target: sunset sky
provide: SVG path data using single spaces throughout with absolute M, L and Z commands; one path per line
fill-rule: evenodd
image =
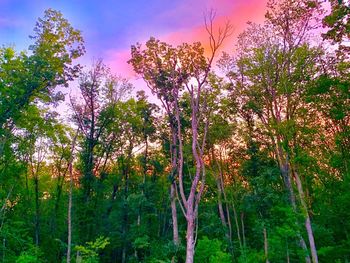
M 94 58 L 103 58 L 106 64 L 110 66 L 114 72 L 130 78 L 134 75 L 130 67 L 126 62 L 130 56 L 130 46 L 138 42 L 144 43 L 152 36 L 175 45 L 184 42 L 200 41 L 205 45 L 208 38 L 203 29 L 203 14 L 212 8 L 216 10 L 218 24 L 230 20 L 234 27 L 234 33 L 230 40 L 226 41 L 225 50 L 233 49 L 235 36 L 243 30 L 247 21 L 262 22 L 264 17 L 266 0 L 143 0 L 102 0 L 98 1 L 86 0 L 0 0 L 0 44 L 13 45 L 19 50 L 26 49 L 30 43 L 29 37 L 38 17 L 42 16 L 45 9 L 52 8 L 61 11 L 74 27 L 82 31 L 86 43 L 87 53 L 83 59 L 84 63 L 88 64 Z

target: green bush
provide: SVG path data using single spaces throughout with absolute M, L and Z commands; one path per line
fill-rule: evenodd
M 109 238 L 103 237 L 99 237 L 93 242 L 87 242 L 85 246 L 76 246 L 75 249 L 79 254 L 83 263 L 98 263 L 99 261 L 98 255 L 98 251 L 105 248 L 110 242 L 109 243 Z
M 18 258 L 16 259 L 16 263 L 41 263 L 45 261 L 42 258 L 42 253 L 39 248 L 35 247 L 32 247 L 27 250 L 22 252 Z
M 224 252 L 223 246 L 221 241 L 217 239 L 209 239 L 209 238 L 205 236 L 199 240 L 195 252 L 195 262 L 202 263 L 218 263 L 216 262 L 224 263 L 228 263 L 232 262 L 230 254 Z

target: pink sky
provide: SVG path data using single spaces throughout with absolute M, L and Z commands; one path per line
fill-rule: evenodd
M 235 1 L 235 5 L 232 0 L 211 0 L 207 2 L 207 6 L 210 6 L 216 10 L 215 28 L 222 26 L 228 21 L 233 25 L 234 31 L 230 38 L 226 40 L 221 51 L 225 51 L 232 52 L 234 47 L 236 38 L 244 29 L 249 21 L 260 23 L 264 21 L 265 8 L 267 0 L 259 0 Z M 186 21 L 182 21 L 189 26 L 161 34 L 156 37 L 162 41 L 168 42 L 173 45 L 178 45 L 184 42 L 193 43 L 191 42 L 200 41 L 207 50 L 209 47 L 209 41 L 207 32 L 205 31 L 203 15 L 205 11 L 203 11 L 200 20 L 193 24 L 193 20 L 190 16 Z M 134 78 L 135 76 L 131 66 L 126 63 L 130 58 L 130 47 L 119 49 L 110 49 L 105 52 L 105 61 L 112 69 L 115 72 L 129 78 Z M 171 12 L 163 13 L 162 15 L 163 19 L 176 17 L 176 12 L 184 12 L 185 8 L 190 8 L 190 6 L 181 6 L 176 10 L 171 10 Z M 149 37 L 145 37 L 137 41 L 143 44 L 147 41 Z M 130 43 L 131 45 L 136 43 Z
M 91 0 L 44 0 L 0 0 L 0 34 L 1 44 L 15 46 L 19 50 L 27 49 L 31 42 L 28 36 L 33 32 L 32 30 L 38 17 L 42 17 L 45 9 L 51 8 L 61 11 L 71 24 L 82 31 L 85 42 L 87 53 L 80 61 L 85 65 L 89 65 L 93 59 L 102 58 L 114 73 L 131 79 L 138 89 L 146 89 L 145 85 L 137 79 L 131 67 L 127 62 L 130 58 L 130 47 L 138 42 L 145 43 L 151 36 L 174 45 L 178 45 L 184 42 L 189 43 L 199 41 L 208 48 L 208 36 L 204 27 L 204 14 L 212 9 L 216 11 L 215 27 L 219 27 L 229 20 L 235 29 L 232 35 L 224 44 L 223 50 L 233 52 L 237 35 L 243 31 L 248 21 L 260 23 L 264 20 L 265 8 L 267 0 L 138 0 L 105 0 L 101 1 Z

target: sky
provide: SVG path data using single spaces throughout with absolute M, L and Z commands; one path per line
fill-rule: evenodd
M 18 50 L 25 50 L 31 43 L 29 38 L 38 17 L 42 17 L 45 9 L 51 8 L 61 11 L 73 26 L 82 31 L 87 52 L 82 60 L 84 64 L 90 64 L 93 59 L 102 58 L 107 65 L 111 68 L 113 72 L 128 78 L 135 78 L 135 75 L 127 62 L 130 57 L 130 46 L 138 42 L 144 43 L 152 36 L 175 45 L 187 42 L 201 41 L 205 47 L 208 43 L 208 37 L 204 29 L 204 13 L 211 9 L 216 10 L 216 27 L 229 20 L 234 28 L 234 33 L 226 42 L 223 48 L 227 51 L 233 50 L 235 38 L 239 33 L 243 31 L 247 21 L 262 22 L 264 18 L 266 0 L 138 0 L 0 0 L 0 45 L 13 45 Z

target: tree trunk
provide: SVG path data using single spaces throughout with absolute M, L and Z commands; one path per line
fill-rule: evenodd
M 56 236 L 57 228 L 57 220 L 59 213 L 60 203 L 62 194 L 63 186 L 66 176 L 68 170 L 69 173 L 69 161 L 67 167 L 66 166 L 62 172 L 62 163 L 63 157 L 62 155 L 58 165 L 58 178 L 56 187 L 57 195 L 56 195 L 54 208 L 53 215 L 51 220 L 52 224 L 51 225 L 51 229 L 53 236 Z
M 40 216 L 39 199 L 39 182 L 38 175 L 36 174 L 34 179 L 35 189 L 35 242 L 36 246 L 39 246 L 40 225 Z
M 122 232 L 123 241 L 122 254 L 122 263 L 125 263 L 126 261 L 126 248 L 127 244 L 126 241 L 127 233 L 128 215 L 128 206 L 127 202 L 128 192 L 128 179 L 129 181 L 128 174 L 128 168 L 123 168 L 124 172 L 123 170 L 125 180 L 124 191 L 124 198 L 123 213 Z
M 171 127 L 171 137 L 172 135 L 170 148 L 171 156 L 171 181 L 172 179 L 170 192 L 171 208 L 172 217 L 173 233 L 173 241 L 176 247 L 177 246 L 179 245 L 178 222 L 177 217 L 176 196 L 176 180 L 175 176 L 178 169 L 182 169 L 180 165 L 180 168 L 178 167 L 177 162 L 178 154 L 176 145 L 177 143 L 177 137 L 176 128 L 172 126 Z
M 134 138 L 130 138 L 129 141 L 130 141 L 130 145 L 129 145 L 127 157 L 126 164 L 124 164 L 124 159 L 122 166 L 123 166 L 124 184 L 124 200 L 123 213 L 122 234 L 123 238 L 122 259 L 122 263 L 128 262 L 127 261 L 127 254 L 126 256 L 127 248 L 127 243 L 128 227 L 129 215 L 128 210 L 129 208 L 127 198 L 128 200 L 129 188 L 129 177 L 131 166 L 131 162 L 133 147 L 133 142 Z
M 67 252 L 67 263 L 70 263 L 71 259 L 71 253 L 72 233 L 72 214 L 71 216 L 72 209 L 72 205 L 73 199 L 72 201 L 73 187 L 73 167 L 74 151 L 77 137 L 79 133 L 79 129 L 78 129 L 73 139 L 71 147 L 71 154 L 68 166 L 69 168 L 69 174 L 70 178 L 69 191 L 68 211 L 68 216 L 67 220 L 68 226 L 68 233 Z
M 67 263 L 70 263 L 71 257 L 71 252 L 72 234 L 72 214 L 71 216 L 72 208 L 72 200 L 73 182 L 73 176 L 72 163 L 70 163 L 69 166 L 70 182 L 69 189 L 69 193 L 68 212 L 68 231 L 67 258 Z
M 192 139 L 192 155 L 195 161 L 195 175 L 193 178 L 189 194 L 186 201 L 182 182 L 180 183 L 181 187 L 180 190 L 182 194 L 184 201 L 184 205 L 186 213 L 187 226 L 186 239 L 186 263 L 192 263 L 194 259 L 194 249 L 196 241 L 195 234 L 195 228 L 198 227 L 198 222 L 196 221 L 198 217 L 198 211 L 200 199 L 204 189 L 205 181 L 205 168 L 203 160 L 203 154 L 204 150 L 207 127 L 209 127 L 206 124 L 205 128 L 201 147 L 198 141 L 198 121 L 197 117 L 199 101 L 199 93 L 197 99 L 192 99 L 191 103 L 192 109 L 191 119 Z M 177 111 L 178 131 L 178 137 L 180 144 L 179 155 L 182 163 L 183 160 L 183 151 L 181 141 L 182 140 L 180 125 L 180 116 Z M 200 187 L 199 185 L 200 179 L 202 179 Z M 182 179 L 182 174 L 178 177 Z
M 218 206 L 219 214 L 223 227 L 225 228 L 227 227 L 226 220 L 223 207 L 222 201 L 222 197 L 223 193 L 222 194 L 221 176 L 221 169 L 219 168 L 219 164 L 215 157 L 214 148 L 215 147 L 211 147 L 212 162 L 216 164 L 218 172 L 217 176 L 216 177 L 217 190 Z
M 313 263 L 318 263 L 318 257 L 315 243 L 314 239 L 313 232 L 311 224 L 311 221 L 308 213 L 307 213 L 305 221 L 305 224 L 307 232 L 310 245 L 310 247 L 312 258 Z
M 307 205 L 305 201 L 305 197 L 301 180 L 297 172 L 295 170 L 294 173 L 297 186 L 299 196 L 304 216 L 305 216 L 305 226 L 307 231 L 309 242 L 311 252 L 312 260 L 313 263 L 318 263 L 318 257 L 315 243 L 314 238 L 312 227 Z
M 220 182 L 218 177 L 216 181 L 217 181 L 218 197 L 218 205 L 219 213 L 222 225 L 226 228 L 227 224 L 226 226 L 226 221 L 224 212 L 222 202 L 222 192 Z
M 171 198 L 171 208 L 172 216 L 173 234 L 173 239 L 175 246 L 178 246 L 179 244 L 178 227 L 177 216 L 176 201 L 176 197 L 175 188 L 176 186 L 173 182 L 171 185 L 171 194 L 170 192 Z
M 264 240 L 264 250 L 266 263 L 269 263 L 268 256 L 268 246 L 267 231 L 265 226 L 263 230 Z
M 278 161 L 281 174 L 288 192 L 290 203 L 294 212 L 296 213 L 297 211 L 296 199 L 295 196 L 290 175 L 290 167 L 289 165 L 288 154 L 286 158 L 283 157 L 283 151 L 281 146 L 279 144 L 277 147 L 275 143 L 276 148 L 276 152 L 277 158 Z M 305 260 L 306 263 L 310 263 L 311 261 L 306 243 L 300 232 L 298 231 L 297 235 L 299 239 L 299 242 L 300 246 L 304 251 L 306 253 Z M 281 144 L 281 141 L 276 143 Z M 298 222 L 294 222 L 297 224 L 298 226 Z
M 241 224 L 242 228 L 241 228 L 242 230 L 242 234 L 243 244 L 244 250 L 246 247 L 246 242 L 245 233 L 244 218 L 244 214 L 245 213 L 241 212 Z
M 146 194 L 145 195 L 146 178 L 148 169 L 147 165 L 148 159 L 148 139 L 147 135 L 144 135 L 145 149 L 144 153 L 143 168 L 143 180 L 141 190 L 142 197 L 145 198 Z M 141 202 L 138 209 L 137 224 L 139 227 L 141 224 L 142 205 L 142 203 Z
M 234 256 L 234 252 L 232 240 L 232 228 L 231 223 L 230 212 L 228 203 L 225 191 L 225 189 L 223 177 L 223 173 L 221 165 L 222 159 L 220 153 L 220 163 L 215 157 L 214 151 L 212 151 L 213 159 L 215 159 L 216 164 L 219 172 L 217 179 L 218 197 L 218 204 L 220 216 L 222 223 L 224 227 L 227 227 L 227 233 L 226 233 L 229 243 L 229 249 L 231 253 L 232 256 Z M 222 196 L 224 199 L 226 213 L 226 217 L 225 215 L 222 202 Z
M 187 222 L 186 241 L 186 263 L 193 263 L 194 261 L 194 255 L 195 239 L 194 235 L 195 227 L 195 217 L 193 213 L 193 204 L 189 204 L 189 206 L 192 206 L 192 211 L 190 209 L 189 212 L 187 214 Z
M 221 165 L 222 161 L 221 154 L 220 155 L 220 163 L 218 162 L 219 173 L 219 177 L 221 189 L 224 200 L 226 211 L 227 223 L 229 230 L 229 232 L 230 242 L 232 246 L 232 228 L 231 223 L 230 212 L 227 198 L 225 190 L 223 175 L 223 173 Z
M 126 261 L 126 248 L 127 247 L 123 246 L 122 253 L 122 263 L 125 263 Z
M 222 158 L 222 152 L 219 152 L 219 159 L 218 161 L 215 157 L 214 151 L 212 151 L 213 158 L 215 161 L 218 169 L 219 175 L 217 179 L 217 186 L 219 191 L 222 195 L 224 199 L 226 214 L 226 219 L 225 217 L 228 228 L 228 233 L 227 233 L 229 241 L 231 255 L 234 256 L 233 244 L 232 239 L 232 229 L 230 213 L 229 204 L 228 200 L 226 195 L 224 182 L 222 165 L 221 164 L 223 163 Z M 235 208 L 234 203 L 232 203 L 233 207 L 233 209 L 236 225 L 237 230 L 237 234 L 241 251 L 242 251 L 242 246 L 240 237 L 239 224 L 238 226 L 237 216 Z M 220 201 L 222 201 L 221 198 Z M 224 212 L 223 215 L 225 215 Z M 220 207 L 219 210 L 220 212 Z
M 239 225 L 237 212 L 235 207 L 234 203 L 232 203 L 233 213 L 234 213 L 234 217 L 236 228 L 237 236 L 239 243 L 240 249 L 242 254 L 244 253 L 243 248 L 242 239 L 241 241 L 240 227 Z

